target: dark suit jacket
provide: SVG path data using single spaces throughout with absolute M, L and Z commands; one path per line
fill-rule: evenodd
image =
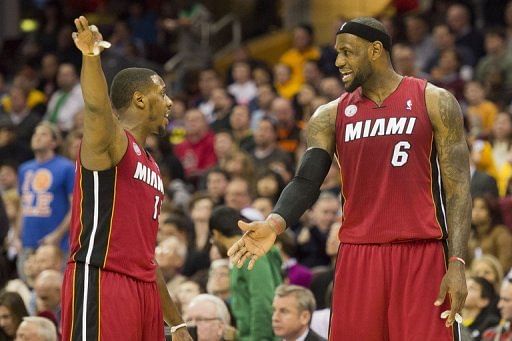
M 470 190 L 472 197 L 479 196 L 486 194 L 489 194 L 495 197 L 499 197 L 498 190 L 496 181 L 494 178 L 483 172 L 475 171 L 471 177 Z
M 312 330 L 310 329 L 305 339 L 305 341 L 325 341 L 327 340 L 323 338 Z

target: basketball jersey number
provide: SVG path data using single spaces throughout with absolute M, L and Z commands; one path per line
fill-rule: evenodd
M 406 141 L 400 141 L 395 145 L 392 157 L 391 162 L 394 167 L 400 167 L 407 163 L 408 158 L 408 154 L 407 152 L 411 147 L 410 143 Z
M 155 196 L 154 211 L 152 219 L 156 220 L 158 216 L 159 202 L 161 204 L 160 198 L 159 196 Z

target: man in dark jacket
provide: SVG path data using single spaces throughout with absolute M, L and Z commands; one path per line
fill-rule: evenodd
M 275 335 L 280 337 L 285 341 L 320 341 L 326 340 L 313 331 L 309 327 L 312 315 L 315 309 L 315 301 L 313 295 L 310 290 L 296 285 L 281 285 L 276 289 L 273 304 L 274 311 L 272 317 L 272 325 Z

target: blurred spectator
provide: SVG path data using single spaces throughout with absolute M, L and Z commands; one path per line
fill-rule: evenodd
M 273 69 L 274 85 L 276 89 L 279 96 L 290 99 L 299 91 L 301 84 L 293 81 L 292 76 L 292 69 L 288 64 L 280 63 L 275 65 Z
M 227 130 L 220 130 L 215 134 L 214 141 L 214 149 L 217 160 L 219 166 L 224 169 L 226 166 L 227 160 L 233 158 L 235 153 L 239 152 L 239 149 L 236 143 L 232 134 Z
M 273 84 L 273 75 L 271 69 L 266 65 L 258 65 L 260 66 L 255 66 L 252 71 L 252 77 L 257 87 L 259 87 L 263 85 L 269 85 Z
M 247 104 L 257 96 L 257 88 L 255 82 L 251 78 L 251 66 L 246 62 L 236 62 L 233 64 L 232 73 L 233 83 L 228 86 L 228 91 L 231 95 L 235 97 L 237 104 Z
M 18 143 L 23 144 L 23 146 L 29 146 L 31 138 L 35 128 L 40 120 L 40 115 L 29 108 L 27 101 L 27 92 L 20 87 L 12 86 L 9 92 L 11 103 L 11 109 L 4 115 L 13 123 L 15 135 Z
M 496 326 L 484 332 L 482 339 L 484 341 L 507 341 L 512 339 L 512 279 L 508 278 L 503 281 L 500 290 L 500 299 L 498 303 L 498 308 L 501 314 L 501 319 L 500 323 Z
M 257 210 L 261 213 L 263 217 L 266 217 L 272 212 L 274 205 L 271 199 L 263 197 L 258 197 L 252 202 L 251 206 Z
M 50 98 L 57 89 L 57 75 L 59 67 L 59 61 L 57 55 L 52 52 L 44 54 L 41 60 L 41 76 L 39 81 L 38 90 L 42 91 L 45 94 L 46 98 Z
M 293 168 L 293 162 L 289 154 L 279 148 L 277 140 L 278 138 L 278 129 L 276 121 L 269 117 L 263 117 L 260 121 L 257 128 L 254 132 L 255 149 L 250 153 L 254 160 L 257 172 L 270 167 L 271 164 L 275 162 L 282 162 L 288 170 Z
M 241 213 L 241 215 L 250 220 L 259 220 L 264 219 L 259 212 L 255 208 L 251 207 L 252 199 L 253 194 L 251 186 L 248 180 L 244 178 L 238 177 L 234 177 L 229 183 L 226 189 L 225 200 L 225 205 L 230 208 L 235 210 Z
M 224 258 L 225 259 L 219 259 L 212 262 L 209 271 L 207 286 L 207 292 L 212 295 L 216 296 L 220 298 L 225 302 L 229 302 L 230 296 L 230 287 L 229 278 L 230 268 L 229 260 Z
M 143 40 L 139 37 L 134 37 L 131 26 L 124 20 L 118 20 L 114 26 L 113 32 L 109 39 L 109 41 L 112 45 L 108 52 L 114 54 L 119 57 L 126 57 L 128 49 L 132 47 L 136 49 L 143 56 L 145 53 Z
M 213 141 L 214 135 L 209 129 L 208 124 L 202 112 L 197 109 L 191 109 L 187 111 L 185 118 L 186 132 L 186 140 L 175 147 L 176 155 L 182 164 L 187 178 L 193 183 L 211 167 L 216 163 L 216 158 L 213 149 Z
M 234 100 L 232 96 L 223 88 L 217 88 L 212 91 L 211 98 L 214 105 L 212 116 L 212 120 L 209 125 L 214 132 L 218 132 L 222 130 L 230 130 L 230 116 L 233 109 L 234 104 Z
M 481 135 L 486 136 L 490 134 L 495 121 L 498 110 L 497 106 L 492 102 L 486 99 L 484 89 L 481 83 L 477 81 L 467 82 L 464 88 L 464 96 L 468 105 L 466 112 L 470 123 L 470 131 L 472 135 L 477 136 Z
M 293 47 L 291 48 L 282 55 L 279 62 L 289 66 L 291 71 L 291 77 L 290 82 L 294 84 L 294 87 L 298 89 L 304 81 L 303 70 L 304 65 L 307 60 L 318 60 L 320 57 L 320 49 L 314 45 L 314 30 L 312 26 L 308 24 L 300 24 L 293 30 Z M 287 98 L 292 97 L 284 94 L 280 95 Z
M 45 112 L 47 98 L 45 97 L 44 93 L 36 89 L 37 82 L 33 68 L 28 68 L 26 72 L 20 71 L 14 78 L 11 88 L 13 87 L 21 89 L 24 95 L 27 107 L 33 112 L 40 116 Z M 10 94 L 1 98 L 2 108 L 4 112 L 8 113 L 14 110 L 13 106 L 14 104 Z M 20 106 L 18 97 L 16 106 Z
M 470 271 L 471 276 L 478 277 L 482 277 L 491 283 L 492 283 L 496 291 L 498 291 L 504 276 L 503 268 L 502 268 L 501 264 L 497 258 L 491 255 L 485 255 L 485 254 L 478 258 L 475 259 L 471 262 Z
M 326 307 L 324 308 L 319 308 L 317 305 L 317 310 L 313 313 L 311 321 L 310 328 L 323 338 L 328 339 L 329 328 L 330 322 L 331 308 L 332 286 L 332 281 L 328 287 L 325 293 L 325 297 Z
M 407 16 L 404 21 L 405 25 L 405 34 L 408 42 L 414 50 L 415 59 L 414 62 L 416 68 L 420 70 L 424 69 L 428 60 L 432 57 L 435 52 L 434 43 L 432 37 L 429 32 L 429 24 L 424 16 L 413 14 Z
M 272 308 L 271 304 L 275 288 L 282 282 L 281 275 L 281 259 L 277 249 L 273 247 L 268 252 L 257 260 L 252 270 L 248 270 L 245 266 L 240 268 L 236 266 L 231 268 L 230 276 L 231 290 L 231 308 L 236 320 L 236 325 L 239 332 L 238 336 L 240 340 L 270 340 L 274 338 L 271 326 L 272 314 Z M 215 242 L 222 249 L 220 253 L 225 255 L 227 251 L 241 236 L 241 231 L 237 225 L 239 221 L 246 221 L 236 209 L 220 206 L 213 210 L 209 225 Z
M 63 278 L 61 272 L 54 270 L 45 270 L 37 276 L 34 286 L 35 299 L 34 306 L 29 307 L 33 314 L 50 313 L 49 315 L 57 321 L 57 325 L 60 326 L 61 312 L 61 289 Z
M 489 254 L 495 256 L 500 262 L 505 273 L 509 270 L 512 265 L 512 233 L 507 227 L 501 224 L 501 216 L 496 202 L 484 197 L 473 197 L 472 224 L 473 228 L 469 242 L 469 259 L 478 258 L 483 254 Z
M 279 174 L 274 171 L 267 169 L 259 174 L 256 180 L 256 195 L 261 198 L 268 198 L 275 204 L 285 186 L 285 184 L 282 178 Z
M 186 276 L 191 276 L 198 272 L 198 271 L 208 269 L 209 265 L 209 228 L 208 224 L 214 204 L 212 198 L 200 192 L 196 192 L 192 197 L 189 204 L 190 217 L 193 224 L 193 231 L 189 245 L 188 254 L 183 269 L 182 274 Z
M 250 122 L 251 116 L 247 105 L 236 105 L 233 109 L 230 118 L 230 127 L 234 138 L 238 146 L 243 150 L 247 152 L 253 150 L 255 145 L 253 136 L 252 132 L 250 128 Z
M 298 122 L 299 127 L 303 128 L 317 108 L 314 104 L 313 101 L 317 95 L 316 89 L 312 86 L 308 84 L 304 84 L 300 89 L 298 93 L 295 98 L 295 106 L 296 116 L 299 121 Z
M 252 103 L 256 108 L 251 113 L 251 128 L 254 132 L 256 130 L 260 121 L 262 117 L 269 116 L 271 112 L 271 108 L 273 101 L 277 96 L 276 90 L 274 88 L 271 84 L 263 84 L 258 86 L 258 94 L 257 99 Z
M 16 340 L 25 341 L 57 341 L 57 333 L 56 328 L 52 321 L 46 318 L 42 317 L 31 316 L 29 317 L 24 317 L 22 322 L 16 334 Z
M 217 72 L 212 68 L 205 68 L 199 72 L 198 88 L 201 96 L 196 105 L 200 111 L 204 114 L 208 122 L 210 122 L 213 120 L 213 116 L 214 104 L 211 97 L 213 90 L 218 88 L 222 86 L 220 78 Z
M 470 175 L 471 173 L 470 192 L 472 197 L 485 196 L 494 198 L 498 198 L 499 195 L 496 180 L 485 172 L 477 170 L 473 158 L 475 145 L 480 143 L 483 141 L 476 141 L 471 145 L 470 150 L 471 151 L 470 158 Z
M 83 130 L 71 130 L 66 136 L 63 143 L 62 148 L 62 153 L 65 157 L 74 162 L 77 160 L 79 154 L 79 150 L 83 135 Z
M 155 258 L 161 270 L 169 292 L 173 295 L 177 292 L 179 287 L 187 279 L 179 273 L 184 264 L 187 254 L 187 248 L 186 244 L 180 242 L 178 238 L 174 236 L 171 236 L 161 241 L 160 241 L 155 251 Z
M 197 327 L 197 341 L 212 341 L 233 340 L 230 338 L 226 338 L 225 334 L 229 328 L 230 324 L 230 315 L 225 303 L 217 297 L 209 294 L 202 294 L 193 298 L 189 304 L 184 315 L 184 319 L 188 326 L 193 326 Z
M 312 316 L 316 306 L 314 298 L 312 294 L 309 290 L 299 286 L 289 285 L 281 285 L 276 290 L 273 303 L 272 327 L 276 336 L 280 337 L 285 341 L 305 340 L 310 341 L 318 341 L 325 340 L 309 328 Z
M 187 316 L 187 309 L 192 299 L 202 293 L 200 285 L 196 282 L 191 280 L 187 280 L 179 285 L 178 290 L 176 294 L 177 300 L 181 308 L 181 312 L 183 316 Z
M 137 1 L 131 1 L 128 8 L 129 12 L 129 16 L 127 22 L 132 31 L 133 36 L 134 38 L 142 40 L 145 45 L 151 45 L 157 43 L 157 31 L 156 26 L 157 14 L 153 10 L 146 8 L 145 4 Z
M 16 191 L 18 183 L 17 172 L 17 165 L 11 162 L 7 161 L 0 165 L 0 193 L 4 193 L 4 192 L 13 190 Z
M 309 268 L 299 263 L 298 262 L 296 257 L 297 253 L 297 247 L 292 231 L 286 232 L 279 235 L 276 241 L 276 246 L 278 247 L 283 263 L 282 267 L 284 276 L 284 283 L 287 284 L 302 286 L 302 287 L 309 288 L 312 278 L 312 273 Z
M 492 134 L 490 137 L 490 141 L 492 145 L 492 156 L 495 167 L 498 186 L 500 196 L 504 196 L 506 194 L 506 190 L 509 179 L 512 178 L 512 165 L 510 161 L 512 152 L 512 114 L 505 112 L 501 112 L 497 114 L 492 130 Z
M 250 155 L 243 151 L 238 150 L 228 155 L 224 162 L 221 164 L 223 169 L 228 173 L 231 178 L 239 177 L 247 180 L 252 183 L 255 172 L 255 165 L 253 160 Z
M 30 159 L 33 155 L 29 147 L 26 143 L 17 143 L 16 127 L 12 122 L 10 118 L 0 115 L 0 161 L 5 162 L 9 160 L 14 163 L 19 164 Z
M 461 59 L 458 53 L 454 48 L 449 50 L 445 50 L 441 52 L 437 64 L 431 69 L 430 80 L 432 83 L 449 91 L 459 100 L 463 98 L 464 86 L 464 81 L 460 77 Z
M 60 272 L 64 269 L 64 255 L 62 251 L 58 246 L 52 245 L 42 245 L 37 248 L 34 255 L 38 273 L 47 270 L 54 270 Z
M 17 330 L 21 323 L 23 318 L 29 315 L 29 314 L 23 301 L 19 294 L 12 292 L 2 291 L 0 294 L 0 339 L 8 341 L 14 339 Z
M 222 205 L 224 202 L 224 197 L 228 183 L 230 179 L 229 174 L 225 171 L 219 168 L 212 168 L 208 173 L 206 179 L 206 190 L 208 194 L 213 200 L 215 205 Z
M 482 35 L 472 27 L 470 13 L 467 5 L 460 3 L 454 3 L 448 6 L 446 14 L 446 20 L 449 27 L 455 35 L 457 46 L 465 46 L 471 50 L 476 58 L 480 58 L 484 53 Z
M 45 119 L 57 125 L 61 131 L 66 132 L 70 131 L 73 127 L 75 115 L 84 108 L 84 102 L 78 76 L 74 65 L 69 63 L 64 63 L 59 66 L 57 76 L 57 82 L 59 89 L 52 96 L 49 101 Z
M 506 37 L 505 32 L 501 29 L 498 28 L 494 29 L 489 29 L 485 35 L 485 47 L 486 55 L 478 61 L 475 71 L 475 79 L 482 82 L 485 80 L 487 73 L 491 71 L 491 69 L 498 66 L 504 75 L 504 82 L 507 98 L 510 98 L 510 94 L 512 91 L 512 54 L 509 53 L 506 46 Z
M 321 70 L 321 65 L 319 61 L 314 59 L 310 59 L 305 61 L 303 69 L 303 73 L 305 84 L 307 84 L 318 90 L 320 86 L 320 83 L 324 76 Z M 339 71 L 336 67 L 336 77 L 339 73 Z
M 41 243 L 45 244 L 58 245 L 64 251 L 68 251 L 68 234 L 70 218 L 71 195 L 74 183 L 74 166 L 72 162 L 56 154 L 56 150 L 60 143 L 61 137 L 57 128 L 48 122 L 42 122 L 37 127 L 32 139 L 32 148 L 36 158 L 23 164 L 19 168 L 19 191 L 22 202 L 21 224 L 15 232 L 15 240 L 21 240 L 23 251 L 18 258 L 21 267 L 25 256 L 37 248 Z
M 469 329 L 472 338 L 476 341 L 481 340 L 482 333 L 487 329 L 498 324 L 499 320 L 500 320 L 499 313 L 496 307 L 497 297 L 494 287 L 489 281 L 481 277 L 471 277 L 467 280 L 468 294 L 461 315 L 464 317 L 463 326 Z
M 278 144 L 281 149 L 289 153 L 291 157 L 293 157 L 300 143 L 300 136 L 301 128 L 296 124 L 295 113 L 292 104 L 289 100 L 279 97 L 272 102 L 271 112 L 271 116 L 276 119 L 277 124 Z
M 455 49 L 458 53 L 461 59 L 461 65 L 466 66 L 472 67 L 476 64 L 476 60 L 472 51 L 468 47 L 464 46 L 457 46 L 455 43 L 455 37 L 454 33 L 446 23 L 441 23 L 434 26 L 432 32 L 433 32 L 434 52 L 433 54 L 427 62 L 423 70 L 429 73 L 433 66 L 437 64 L 440 57 L 441 52 L 447 50 L 451 50 Z
M 344 90 L 339 77 L 335 77 L 331 76 L 323 79 L 320 84 L 320 94 L 328 99 L 328 101 L 332 101 L 338 99 L 344 92 Z
M 398 43 L 393 45 L 391 54 L 394 67 L 395 67 L 396 71 L 402 75 L 426 79 L 430 78 L 428 74 L 424 73 L 415 65 L 415 61 L 416 57 L 414 50 L 409 45 Z
M 311 220 L 312 226 L 303 227 L 298 234 L 297 238 L 298 250 L 298 259 L 300 263 L 311 268 L 319 266 L 329 265 L 331 261 L 329 257 L 326 253 L 326 244 L 331 225 L 335 222 L 339 214 L 340 208 L 340 201 L 336 196 L 328 192 L 320 194 L 318 199 L 311 209 Z

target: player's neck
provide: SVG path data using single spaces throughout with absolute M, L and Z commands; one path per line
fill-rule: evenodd
M 397 73 L 391 68 L 381 72 L 375 72 L 365 83 L 362 87 L 363 94 L 368 98 L 379 105 L 391 94 L 396 90 L 400 83 L 403 77 Z
M 140 146 L 144 147 L 146 143 L 146 139 L 149 134 L 143 126 L 138 121 L 137 123 L 128 121 L 123 121 L 122 124 L 123 128 L 127 130 L 132 134 L 136 141 Z

